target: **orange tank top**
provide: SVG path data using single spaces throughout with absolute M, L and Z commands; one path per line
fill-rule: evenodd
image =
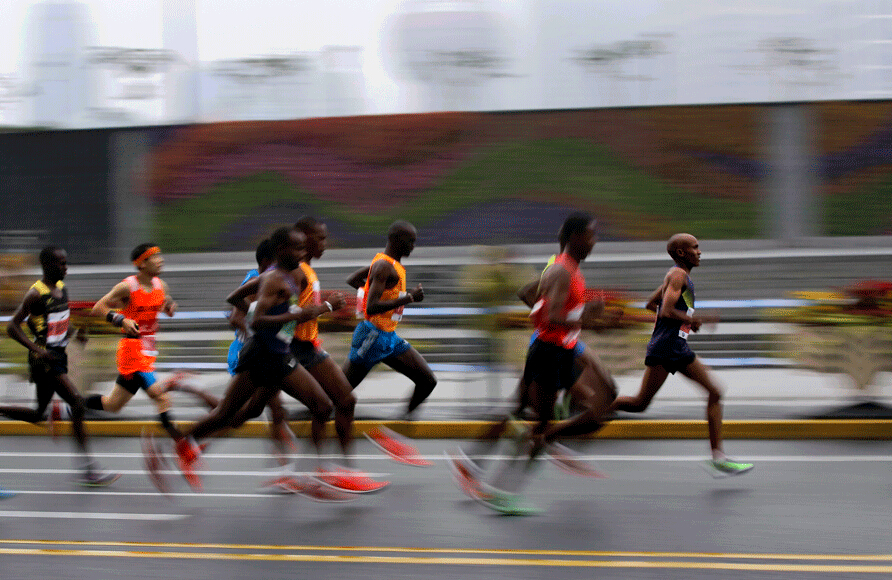
M 160 279 L 156 276 L 152 280 L 152 289 L 148 291 L 142 287 L 135 275 L 128 277 L 123 281 L 130 287 L 130 295 L 127 304 L 120 312 L 127 318 L 134 320 L 139 326 L 140 338 L 122 338 L 119 344 L 117 356 L 118 370 L 123 375 L 130 375 L 135 372 L 154 372 L 154 363 L 157 356 L 156 343 L 156 334 L 158 326 L 157 315 L 163 307 L 166 298 L 163 286 Z
M 548 319 L 549 304 L 546 297 L 541 297 L 530 313 L 539 335 L 537 339 L 568 349 L 574 348 L 580 333 L 579 327 L 551 323 Z M 562 267 L 567 270 L 571 278 L 567 298 L 561 309 L 562 314 L 570 321 L 581 321 L 584 305 L 585 281 L 579 269 L 579 264 L 565 252 L 557 257 L 552 267 Z
M 381 330 L 387 332 L 393 332 L 396 328 L 401 319 L 404 307 L 402 306 L 392 310 L 369 316 L 366 311 L 368 294 L 372 276 L 368 277 L 363 288 L 359 289 L 357 299 L 358 311 L 362 313 L 365 319 Z M 400 262 L 382 253 L 378 253 L 371 262 L 370 269 L 379 260 L 385 260 L 393 266 L 399 277 L 398 283 L 394 287 L 383 290 L 380 301 L 388 301 L 398 299 L 406 294 L 406 280 L 405 269 Z
M 302 262 L 300 266 L 307 280 L 307 285 L 301 293 L 299 297 L 299 307 L 304 308 L 310 306 L 317 306 L 321 304 L 321 289 L 319 280 L 315 272 L 309 264 Z M 317 348 L 321 346 L 322 342 L 318 335 L 318 322 L 315 317 L 297 326 L 294 335 L 294 339 L 299 341 L 312 342 Z

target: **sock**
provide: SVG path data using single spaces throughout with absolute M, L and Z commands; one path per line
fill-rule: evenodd
M 719 462 L 727 459 L 727 457 L 723 452 L 723 451 L 717 449 L 713 449 L 712 452 L 713 457 L 713 461 Z

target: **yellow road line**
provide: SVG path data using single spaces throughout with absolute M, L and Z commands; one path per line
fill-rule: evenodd
M 281 554 L 139 551 L 48 549 L 20 549 L 0 548 L 0 554 L 26 556 L 111 557 L 175 559 L 232 561 L 233 560 L 370 564 L 500 566 L 536 566 L 543 567 L 685 569 L 779 572 L 852 573 L 892 574 L 892 566 L 861 565 L 796 564 L 718 562 L 645 561 L 641 560 L 570 560 L 510 558 L 424 557 L 400 556 L 363 556 L 308 554 Z
M 462 554 L 497 555 L 515 555 L 591 557 L 719 559 L 811 560 L 832 561 L 892 561 L 892 554 L 849 554 L 743 553 L 615 551 L 528 549 L 439 548 L 384 546 L 337 546 L 313 545 L 200 543 L 121 541 L 0 539 L 0 545 L 65 546 L 144 548 L 201 549 L 323 551 L 356 552 Z
M 727 420 L 723 422 L 723 436 L 727 439 L 772 439 L 791 440 L 814 439 L 869 439 L 892 440 L 892 419 L 837 419 L 793 420 L 779 419 L 775 420 Z M 618 420 L 607 423 L 595 437 L 602 439 L 695 439 L 706 438 L 708 434 L 705 420 Z M 385 424 L 397 431 L 415 438 L 428 439 L 468 439 L 483 436 L 494 424 L 488 421 L 418 421 L 410 424 L 384 421 L 357 421 L 354 425 L 354 436 L 360 436 L 377 425 Z M 161 426 L 155 421 L 132 420 L 128 421 L 88 421 L 85 426 L 89 434 L 96 436 L 139 436 L 144 427 L 162 435 Z M 15 421 L 0 421 L 0 435 L 46 435 L 47 431 L 41 426 Z M 232 433 L 233 437 L 267 437 L 270 429 L 266 422 L 252 421 Z M 290 425 L 298 437 L 309 437 L 310 423 L 306 421 L 293 421 Z M 70 434 L 70 423 L 62 421 L 58 428 L 62 434 Z M 334 436 L 334 425 L 329 425 L 329 435 Z M 181 427 L 189 426 L 190 422 L 178 422 Z

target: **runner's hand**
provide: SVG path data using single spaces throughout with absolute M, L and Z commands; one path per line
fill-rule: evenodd
M 413 302 L 419 302 L 423 300 L 424 296 L 424 292 L 421 284 L 419 283 L 416 288 L 408 293 L 412 296 Z
M 126 318 L 123 322 L 122 327 L 124 334 L 128 337 L 133 338 L 137 338 L 140 336 L 139 331 L 139 327 L 137 323 L 132 319 Z

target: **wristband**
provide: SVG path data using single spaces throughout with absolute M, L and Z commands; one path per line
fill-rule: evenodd
M 329 311 L 329 312 L 333 312 L 333 308 L 330 302 L 328 301 L 326 301 L 322 302 L 326 305 Z
M 125 319 L 124 315 L 118 312 L 109 311 L 106 316 L 106 320 L 114 326 L 117 327 L 122 327 Z

